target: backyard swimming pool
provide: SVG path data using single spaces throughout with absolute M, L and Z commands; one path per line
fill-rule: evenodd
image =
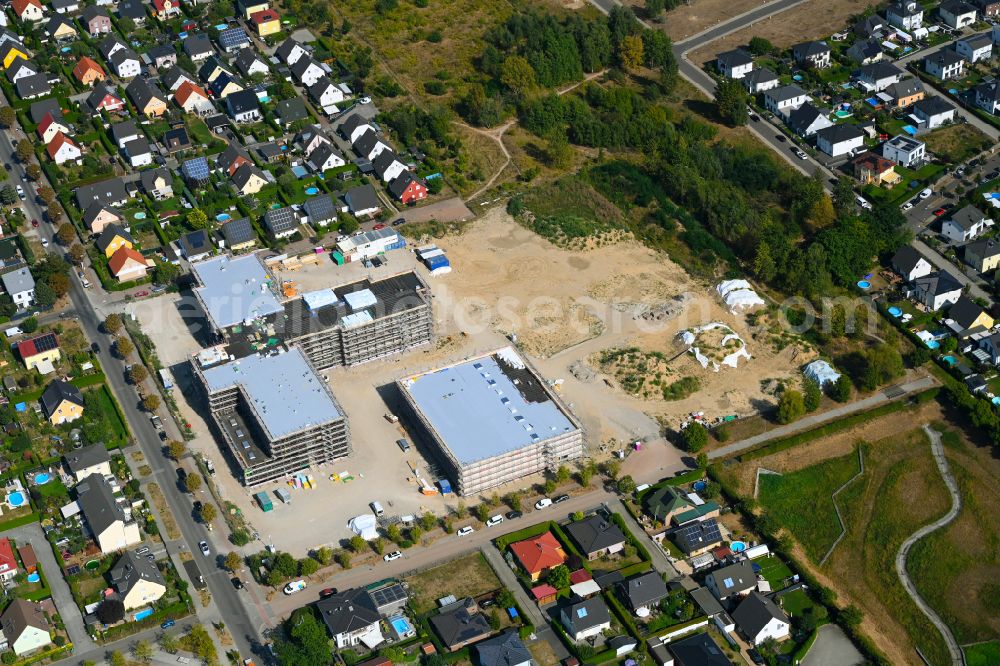
M 950 366 L 954 366 L 957 362 L 957 359 L 953 356 L 947 355 L 942 357 L 942 361 L 946 363 Z
M 931 339 L 926 342 L 927 347 L 930 349 L 937 349 L 940 347 L 940 343 L 936 340 Z
M 19 491 L 15 491 L 8 494 L 7 498 L 7 502 L 10 507 L 16 508 L 22 506 L 27 502 L 23 493 Z
M 871 286 L 870 282 L 866 280 L 861 280 L 857 282 L 857 286 L 862 289 L 864 290 L 868 290 Z
M 134 218 L 138 220 L 142 220 L 146 218 L 146 213 L 141 211 L 134 213 Z
M 151 616 L 154 612 L 152 608 L 147 608 L 139 612 L 134 615 L 134 620 L 139 621 L 147 617 Z
M 28 574 L 26 578 L 27 582 L 31 583 L 35 583 L 40 582 L 40 574 L 36 572 Z
M 314 196 L 318 194 L 319 192 L 318 188 L 314 187 L 309 187 L 305 189 L 305 194 L 309 196 Z
M 51 476 L 45 472 L 40 472 L 34 475 L 34 483 L 37 485 L 43 485 L 51 480 Z
M 221 213 L 216 216 L 217 221 L 222 222 L 227 221 L 231 218 L 230 214 L 226 213 Z
M 747 547 L 745 543 L 741 541 L 732 541 L 729 547 L 733 553 L 739 553 L 744 551 Z
M 901 308 L 894 306 L 888 308 L 889 314 L 897 318 L 901 316 L 902 312 Z

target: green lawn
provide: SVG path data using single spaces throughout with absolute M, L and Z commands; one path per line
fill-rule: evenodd
M 996 640 L 964 648 L 967 666 L 993 666 L 1000 663 L 1000 641 Z
M 793 617 L 797 617 L 804 613 L 807 609 L 813 607 L 814 604 L 803 589 L 800 589 L 795 591 L 781 596 L 782 606 L 786 613 Z
M 761 474 L 759 482 L 759 502 L 771 516 L 792 533 L 810 557 L 816 562 L 825 554 L 841 531 L 831 495 L 839 487 L 859 471 L 857 452 L 828 460 L 792 473 L 781 475 Z
M 754 562 L 762 567 L 760 573 L 771 585 L 772 589 L 776 591 L 781 589 L 786 586 L 786 580 L 793 575 L 792 571 L 780 558 L 775 555 L 769 557 L 761 558 Z

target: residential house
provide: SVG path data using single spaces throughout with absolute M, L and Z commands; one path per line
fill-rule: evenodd
M 923 18 L 923 10 L 921 5 L 915 0 L 897 0 L 889 5 L 886 10 L 886 18 L 889 24 L 907 32 L 911 32 L 922 26 Z
M 139 58 L 135 52 L 128 48 L 122 48 L 114 51 L 109 58 L 109 62 L 112 70 L 118 77 L 126 79 L 137 77 L 141 72 L 141 66 Z
M 962 0 L 945 0 L 938 7 L 938 15 L 940 20 L 953 29 L 961 29 L 971 25 L 976 21 L 977 11 L 975 7 Z
M 767 68 L 761 68 L 753 70 L 742 79 L 744 86 L 751 95 L 755 95 L 774 88 L 778 87 L 780 84 L 778 77 L 773 71 Z
M 390 150 L 386 150 L 379 153 L 376 157 L 371 160 L 372 166 L 375 173 L 383 183 L 389 183 L 395 179 L 407 170 L 406 166 L 403 162 L 399 160 L 394 152 Z
M 104 59 L 107 60 L 117 51 L 127 48 L 126 44 L 115 34 L 108 34 L 105 38 L 100 41 L 98 45 L 98 49 Z
M 287 100 L 283 100 L 277 103 L 275 107 L 275 116 L 279 124 L 286 129 L 293 124 L 309 120 L 310 116 L 302 99 L 297 97 Z
M 859 39 L 846 51 L 846 55 L 853 61 L 861 65 L 866 65 L 883 60 L 884 54 L 881 43 L 878 39 Z
M 237 252 L 250 249 L 256 245 L 257 237 L 249 218 L 244 217 L 237 219 L 233 219 L 223 224 L 220 230 L 226 246 L 233 252 Z M 311 199 L 306 202 L 305 206 L 307 206 L 312 202 L 322 198 L 329 200 L 329 195 L 323 197 L 316 197 Z
M 12 545 L 8 537 L 4 537 L 0 539 L 0 581 L 7 582 L 14 578 L 18 572 L 18 563 L 14 553 Z
M 472 598 L 466 598 L 450 604 L 440 609 L 439 613 L 429 619 L 430 624 L 448 652 L 455 652 L 489 637 L 492 631 L 489 621 L 485 615 L 479 612 L 478 606 Z
M 200 116 L 204 116 L 209 115 L 215 112 L 215 108 L 210 99 L 208 94 L 204 89 L 190 81 L 185 80 L 177 89 L 174 95 L 174 100 L 177 105 L 187 113 L 193 113 Z
M 882 149 L 883 156 L 901 166 L 909 168 L 915 168 L 921 165 L 926 159 L 926 144 L 905 134 L 896 136 L 884 143 Z
M 307 159 L 307 165 L 316 172 L 321 173 L 329 169 L 337 168 L 346 164 L 344 159 L 330 143 L 324 143 L 311 152 Z
M 901 181 L 902 177 L 895 172 L 895 162 L 870 151 L 866 151 L 851 161 L 852 171 L 854 175 L 863 185 L 872 184 L 880 186 L 890 187 Z
M 744 636 L 750 645 L 757 646 L 769 640 L 785 640 L 790 634 L 790 622 L 786 614 L 776 605 L 772 599 L 754 590 L 735 610 L 732 616 L 740 633 Z
M 728 78 L 735 79 L 741 79 L 748 75 L 753 69 L 753 58 L 746 50 L 738 48 L 733 50 L 722 53 L 717 56 L 716 65 L 720 73 Z
M 270 234 L 275 238 L 281 238 L 289 236 L 296 232 L 299 224 L 299 219 L 296 211 L 289 206 L 268 210 L 263 217 L 263 221 L 264 225 Z
M 77 503 L 89 530 L 102 553 L 108 554 L 125 549 L 141 541 L 139 526 L 117 501 L 111 486 L 104 476 L 90 475 L 76 485 Z
M 264 174 L 256 167 L 249 164 L 244 164 L 235 170 L 231 178 L 233 184 L 240 196 L 246 196 L 258 193 L 267 183 Z
M 387 150 L 391 151 L 389 145 L 380 140 L 374 131 L 370 129 L 361 134 L 356 141 L 352 142 L 352 147 L 359 156 L 369 160 L 373 160 L 382 152 Z
M 109 580 L 119 599 L 123 604 L 126 611 L 147 607 L 159 600 L 166 592 L 166 583 L 155 562 L 150 561 L 144 556 L 137 555 L 133 552 L 127 550 L 109 571 Z
M 337 130 L 342 137 L 353 145 L 360 137 L 368 131 L 374 131 L 372 127 L 366 119 L 356 113 L 353 113 L 347 117 Z M 307 148 L 305 152 L 309 152 Z
M 764 92 L 765 107 L 771 112 L 784 118 L 793 110 L 799 107 L 808 101 L 809 97 L 802 89 L 795 85 L 785 85 Z
M 180 15 L 181 9 L 179 0 L 152 0 L 153 15 L 162 21 L 168 20 L 174 16 Z
M 250 78 L 259 75 L 269 75 L 270 69 L 266 61 L 261 57 L 252 49 L 242 49 L 235 59 L 235 66 L 244 76 Z
M 80 448 L 65 454 L 66 467 L 75 480 L 79 482 L 91 475 L 108 476 L 112 474 L 110 463 L 110 455 L 106 447 L 101 442 Z
M 219 73 L 209 85 L 209 89 L 214 96 L 218 99 L 225 100 L 228 96 L 243 91 L 244 87 L 236 80 L 235 76 L 226 71 Z
M 816 107 L 811 102 L 807 102 L 796 109 L 792 110 L 788 115 L 786 125 L 800 136 L 807 137 L 814 135 L 818 131 L 831 126 L 834 124 L 829 118 L 827 114 Z
M 130 199 L 125 183 L 121 178 L 113 178 L 102 181 L 78 187 L 75 192 L 75 196 L 78 208 L 85 210 L 94 202 L 99 202 L 105 205 L 120 207 L 124 206 Z
M 162 140 L 163 145 L 169 153 L 172 153 L 187 149 L 192 146 L 190 137 L 185 127 L 181 126 L 170 130 L 165 133 Z
M 658 523 L 668 524 L 677 516 L 691 509 L 693 505 L 685 493 L 675 486 L 665 485 L 656 488 L 643 497 L 643 507 L 646 514 L 650 516 Z
M 213 55 L 205 60 L 198 71 L 198 75 L 201 80 L 207 84 L 211 84 L 215 79 L 223 74 L 227 74 L 232 78 L 233 74 L 224 62 L 217 56 Z
M 269 2 L 266 0 L 237 0 L 236 5 L 237 10 L 244 18 L 249 19 L 255 13 L 269 8 Z
M 901 109 L 908 107 L 925 98 L 925 91 L 922 84 L 918 78 L 908 78 L 888 86 L 885 91 L 893 100 L 892 108 Z
M 323 194 L 307 199 L 303 206 L 303 211 L 306 214 L 309 224 L 315 227 L 323 227 L 337 220 L 337 209 L 330 195 L 326 194 Z
M 903 75 L 903 71 L 891 63 L 879 61 L 863 66 L 856 74 L 857 79 L 869 92 L 879 92 L 900 81 Z
M 955 45 L 957 54 L 962 57 L 971 64 L 976 62 L 989 60 L 992 56 L 992 50 L 993 42 L 991 34 L 987 33 L 981 33 L 958 40 Z
M 119 248 L 124 246 L 134 248 L 134 241 L 129 232 L 116 224 L 108 224 L 104 229 L 94 245 L 109 259 Z
M 74 421 L 83 416 L 84 402 L 81 392 L 76 386 L 61 380 L 54 380 L 43 392 L 40 401 L 47 419 L 54 425 L 58 425 Z
M 306 128 L 295 137 L 295 143 L 306 156 L 310 155 L 313 150 L 324 144 L 332 145 L 332 140 L 320 129 L 319 125 L 313 125 Z
M 106 111 L 110 113 L 116 112 L 122 110 L 125 106 L 124 100 L 104 81 L 100 81 L 94 85 L 93 90 L 87 99 L 87 104 L 91 110 L 95 112 Z
M 374 189 L 371 184 L 364 184 L 352 188 L 345 193 L 344 199 L 350 213 L 356 217 L 370 217 L 378 214 L 381 210 L 381 205 Z
M 652 638 L 649 642 L 650 651 L 659 666 L 732 666 L 730 660 L 707 632 L 699 632 L 687 635 L 683 638 L 665 643 L 659 638 Z
M 122 148 L 123 155 L 128 159 L 131 166 L 135 168 L 139 168 L 150 165 L 153 161 L 150 143 L 145 137 L 140 137 L 126 143 Z
M 1000 268 L 1000 243 L 992 239 L 980 239 L 965 245 L 963 249 L 965 262 L 981 273 L 988 273 Z
M 49 18 L 46 22 L 43 31 L 47 38 L 55 42 L 71 41 L 77 38 L 77 30 L 71 21 L 64 17 L 59 15 Z
M 590 560 L 621 552 L 624 548 L 626 540 L 625 536 L 619 527 L 598 514 L 593 514 L 579 521 L 575 521 L 566 526 L 565 530 L 577 545 L 581 553 Z
M 45 370 L 51 371 L 54 364 L 61 359 L 58 336 L 52 332 L 46 332 L 21 341 L 16 344 L 17 352 L 28 370 L 39 368 L 42 374 L 48 374 Z
M 975 87 L 975 102 L 977 106 L 991 114 L 995 115 L 1000 114 L 1000 87 L 996 81 L 992 81 L 987 83 L 982 83 Z
M 1000 16 L 1000 0 L 977 0 L 973 3 L 977 8 L 979 16 L 985 20 L 988 17 L 995 17 Z
M 705 585 L 717 599 L 723 601 L 731 597 L 744 596 L 757 588 L 758 580 L 750 561 L 742 560 L 734 564 L 724 566 L 711 572 L 706 576 Z
M 91 37 L 95 37 L 108 34 L 112 32 L 112 23 L 110 15 L 104 8 L 93 5 L 84 8 L 79 20 Z
M 672 534 L 672 541 L 688 556 L 696 556 L 709 551 L 723 544 L 723 538 L 715 517 L 704 517 L 704 518 L 687 521 L 680 525 Z
M 253 165 L 253 162 L 248 153 L 240 146 L 234 143 L 230 143 L 216 159 L 216 169 L 223 171 L 230 177 L 243 165 Z
M 109 129 L 109 132 L 112 140 L 119 149 L 123 149 L 124 145 L 143 136 L 134 120 L 129 119 L 119 123 L 112 124 Z
M 971 335 L 986 332 L 994 326 L 994 319 L 987 312 L 968 296 L 962 295 L 949 309 L 944 323 L 961 338 L 966 338 Z
M 98 63 L 88 56 L 83 56 L 74 68 L 73 73 L 75 78 L 82 84 L 87 86 L 91 86 L 98 82 L 105 80 L 106 76 L 103 70 Z
M 10 40 L 5 40 L 0 43 L 0 60 L 5 70 L 10 68 L 18 58 L 26 60 L 29 58 L 29 52 L 20 41 Z
M 70 130 L 64 122 L 61 115 L 57 119 L 53 113 L 50 112 L 45 114 L 42 120 L 37 126 L 36 131 L 44 144 L 48 145 L 58 133 L 69 134 Z
M 257 122 L 263 119 L 258 98 L 255 92 L 247 90 L 241 90 L 228 95 L 225 99 L 228 113 L 233 120 L 238 123 L 245 124 Z
M 667 586 L 659 572 L 654 569 L 634 576 L 618 584 L 617 588 L 618 596 L 631 611 L 638 614 L 643 609 L 655 608 L 669 593 Z
M 837 157 L 848 154 L 864 146 L 864 133 L 858 126 L 850 124 L 841 124 L 826 128 L 817 132 L 817 148 L 831 157 Z
M 868 15 L 864 15 L 858 19 L 852 28 L 852 31 L 856 38 L 855 44 L 867 40 L 869 40 L 877 35 L 880 35 L 882 30 L 886 27 L 886 22 L 877 14 L 873 13 Z
M 185 258 L 190 262 L 195 262 L 208 257 L 214 250 L 209 234 L 204 230 L 197 230 L 182 236 L 179 240 L 179 245 Z
M 11 297 L 18 309 L 25 309 L 29 307 L 34 303 L 35 293 L 35 281 L 27 266 L 22 268 L 12 271 L 0 275 L 0 280 L 3 284 L 4 291 Z
M 163 44 L 149 48 L 145 53 L 143 57 L 159 71 L 164 70 L 176 65 L 178 58 L 176 50 L 172 44 Z
M 50 633 L 50 627 L 41 608 L 40 604 L 20 598 L 15 598 L 0 617 L 0 625 L 6 643 L 18 657 L 23 656 L 52 644 Z
M 41 69 L 32 61 L 19 58 L 16 58 L 10 67 L 6 71 L 6 76 L 11 83 L 16 83 L 19 79 L 34 75 L 42 74 Z
M 325 76 L 326 72 L 319 63 L 310 56 L 299 58 L 290 68 L 292 73 L 302 86 L 308 88 L 318 81 L 321 77 Z
M 294 39 L 288 38 L 276 50 L 275 55 L 286 65 L 290 67 L 296 63 L 298 59 L 304 56 L 309 56 L 310 53 L 308 49 Z
M 108 225 L 115 224 L 122 224 L 124 220 L 123 216 L 118 210 L 111 206 L 105 205 L 99 202 L 93 202 L 85 210 L 83 216 L 83 223 L 90 229 L 92 234 L 101 234 Z
M 38 22 L 44 20 L 46 9 L 44 5 L 38 0 L 11 0 L 10 6 L 19 20 L 23 22 Z
M 597 635 L 611 627 L 610 613 L 606 604 L 601 596 L 595 596 L 588 599 L 569 603 L 560 610 L 560 620 L 568 635 L 575 641 L 581 641 Z
M 16 82 L 15 86 L 17 93 L 20 98 L 25 100 L 37 98 L 48 94 L 53 90 L 46 74 L 39 73 L 19 78 Z
M 56 132 L 52 139 L 46 146 L 46 151 L 55 164 L 60 165 L 70 161 L 78 161 L 82 156 L 82 152 L 79 146 L 71 139 L 61 132 Z
M 220 49 L 225 53 L 233 53 L 241 49 L 252 46 L 251 40 L 243 28 L 237 27 L 231 27 L 220 32 L 217 38 Z
M 161 117 L 167 110 L 167 102 L 165 96 L 152 86 L 143 78 L 135 78 L 126 88 L 126 93 L 139 112 L 149 118 Z
M 536 581 L 551 569 L 566 562 L 567 556 L 562 546 L 552 533 L 548 531 L 540 535 L 511 544 L 510 551 L 523 569 L 530 577 L 532 581 Z
M 819 69 L 829 67 L 831 63 L 831 49 L 825 42 L 819 41 L 810 41 L 798 44 L 792 47 L 792 52 L 794 60 L 801 66 Z
M 286 155 L 281 148 L 273 141 L 257 144 L 254 149 L 260 159 L 267 164 L 273 164 L 286 158 Z
M 1000 364 L 1000 333 L 994 333 L 990 335 L 980 338 L 979 343 L 979 348 L 986 352 L 989 356 L 990 363 L 996 365 Z M 967 384 L 973 392 L 980 387 L 971 385 L 968 380 L 972 380 L 972 377 L 967 377 Z M 973 375 L 976 377 L 984 384 L 980 375 Z
M 914 280 L 911 295 L 933 311 L 937 311 L 950 304 L 954 303 L 961 297 L 963 289 L 961 283 L 948 272 L 943 270 L 934 272 Z
M 368 649 L 373 649 L 384 641 L 380 628 L 381 617 L 365 589 L 356 588 L 321 598 L 316 604 L 316 608 L 331 635 L 338 650 L 361 645 Z
M 477 666 L 532 666 L 532 655 L 519 637 L 517 630 L 508 628 L 498 636 L 476 643 L 472 649 L 475 658 L 473 663 Z
M 387 189 L 394 198 L 405 205 L 410 205 L 425 199 L 428 193 L 427 184 L 410 171 L 404 171 L 389 183 Z
M 185 53 L 193 62 L 198 63 L 212 56 L 215 52 L 211 40 L 207 34 L 201 33 L 188 36 L 182 43 L 182 47 Z
M 262 38 L 275 34 L 281 31 L 280 15 L 274 9 L 266 9 L 253 13 L 250 18 L 250 21 L 254 26 L 257 31 L 258 35 Z
M 933 54 L 929 55 L 924 58 L 924 67 L 926 72 L 942 80 L 948 80 L 962 77 L 964 72 L 964 65 L 965 61 L 953 50 L 948 48 L 943 48 Z
M 120 0 L 117 6 L 117 13 L 120 19 L 128 18 L 140 26 L 145 23 L 147 16 L 145 6 L 141 0 Z
M 78 0 L 52 0 L 51 5 L 54 11 L 59 14 L 74 14 L 80 11 L 80 5 Z M 6 25 L 5 20 L 1 25 Z
M 345 96 L 341 88 L 333 84 L 329 78 L 325 75 L 320 77 L 312 84 L 308 86 L 307 91 L 311 99 L 322 109 L 328 113 L 330 109 L 336 110 L 336 104 L 344 100 Z
M 986 230 L 989 221 L 985 214 L 977 208 L 971 205 L 966 205 L 949 216 L 942 224 L 942 234 L 953 241 L 964 242 L 974 239 Z
M 26 543 L 18 548 L 18 554 L 25 570 L 28 574 L 37 572 L 38 568 L 38 560 L 31 543 Z
M 140 172 L 140 182 L 144 191 L 152 198 L 158 201 L 167 199 L 173 196 L 173 181 L 172 176 L 169 170 L 165 168 L 157 168 Z
M 176 92 L 184 82 L 196 83 L 196 79 L 180 68 L 175 66 L 160 75 L 160 85 L 170 92 Z

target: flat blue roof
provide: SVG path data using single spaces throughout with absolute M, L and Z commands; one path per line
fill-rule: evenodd
M 544 380 L 533 373 L 510 346 L 498 351 L 438 370 L 406 378 L 400 382 L 435 431 L 438 437 L 461 464 L 469 464 L 504 454 L 576 429 L 576 425 L 551 398 L 543 384 Z
M 340 418 L 341 413 L 324 383 L 308 363 L 302 351 L 296 346 L 285 352 L 266 355 L 252 355 L 228 363 L 203 370 L 203 374 L 210 391 L 214 392 L 236 385 L 241 386 L 248 396 L 253 410 L 274 439 L 319 424 Z
M 192 268 L 202 286 L 195 289 L 217 329 L 224 329 L 239 323 L 279 312 L 284 310 L 271 287 L 271 278 L 255 253 L 238 257 L 219 256 L 192 264 Z

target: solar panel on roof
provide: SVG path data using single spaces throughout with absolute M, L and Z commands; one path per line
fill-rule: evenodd
M 182 167 L 183 172 L 190 178 L 200 179 L 209 177 L 209 167 L 207 161 L 204 157 L 197 157 L 185 161 Z
M 51 333 L 36 338 L 32 341 L 37 352 L 49 351 L 58 347 L 56 335 Z

